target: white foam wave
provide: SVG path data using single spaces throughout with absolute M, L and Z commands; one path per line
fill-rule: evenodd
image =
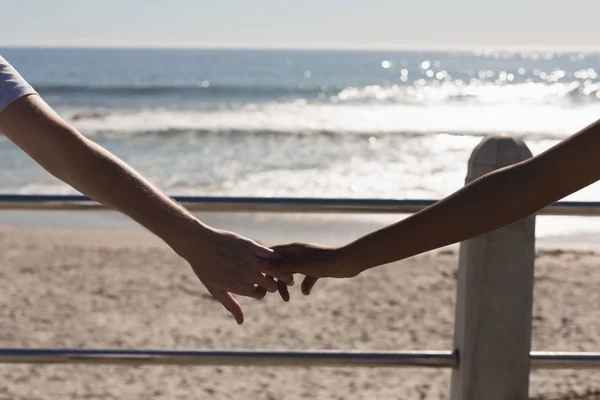
M 566 136 L 594 121 L 600 116 L 600 104 L 588 104 L 576 106 L 567 106 L 536 104 L 451 104 L 445 103 L 436 105 L 380 104 L 376 105 L 358 104 L 316 104 L 297 102 L 297 103 L 252 105 L 236 110 L 206 111 L 145 110 L 131 113 L 117 112 L 99 117 L 79 118 L 71 122 L 86 134 L 110 133 L 120 137 L 142 132 L 183 131 L 216 131 L 307 133 L 332 132 L 366 134 L 379 134 L 408 132 L 415 133 L 441 132 L 463 134 L 502 133 L 539 135 L 554 137 Z
M 500 85 L 490 82 L 484 82 L 477 80 L 466 85 L 461 81 L 427 83 L 423 80 L 415 82 L 415 85 L 395 85 L 385 86 L 373 85 L 362 87 L 349 87 L 344 89 L 335 97 L 334 101 L 348 102 L 367 101 L 380 101 L 422 104 L 432 104 L 454 100 L 459 100 L 479 104 L 503 104 L 513 102 L 540 103 L 554 103 L 563 104 L 577 99 L 582 100 L 595 100 L 600 98 L 600 90 L 597 84 L 578 82 L 545 84 L 541 83 L 524 83 L 505 85 Z

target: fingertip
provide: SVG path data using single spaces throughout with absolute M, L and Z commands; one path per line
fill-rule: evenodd
M 210 293 L 216 298 L 221 302 L 221 303 L 230 313 L 236 321 L 239 326 L 244 322 L 244 316 L 243 311 L 240 304 L 234 298 L 231 293 L 223 291 L 218 291 Z
M 288 287 L 284 282 L 280 281 L 278 281 L 278 288 L 280 296 L 284 302 L 289 302 L 290 298 L 290 293 L 289 295 Z
M 241 326 L 244 322 L 244 315 L 242 310 L 241 307 L 233 312 L 235 313 L 233 314 L 237 324 Z
M 301 288 L 301 292 L 305 295 L 307 296 L 310 295 L 313 285 L 312 283 L 306 281 L 302 283 Z
M 267 289 L 266 289 L 262 287 L 258 286 L 256 287 L 255 288 L 255 295 L 254 297 L 256 300 L 260 300 L 264 299 L 267 293 Z
M 301 290 L 304 295 L 308 295 L 310 294 L 312 289 L 316 283 L 319 279 L 319 278 L 314 277 L 310 276 L 306 276 L 303 281 L 301 286 Z

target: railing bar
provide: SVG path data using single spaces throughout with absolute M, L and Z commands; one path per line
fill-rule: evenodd
M 377 351 L 373 352 L 359 351 L 310 350 L 304 351 L 228 350 L 193 350 L 188 351 L 140 350 L 67 349 L 0 349 L 0 364 L 22 363 L 27 364 L 106 364 L 129 365 L 181 365 L 284 366 L 337 366 L 396 367 L 456 368 L 458 364 L 458 355 L 450 351 Z M 600 369 L 600 352 L 531 352 L 531 369 Z
M 103 350 L 81 349 L 0 349 L 0 363 L 51 364 L 102 364 L 135 365 L 203 365 L 264 366 L 350 366 L 377 367 L 401 367 L 455 368 L 457 364 L 457 356 L 449 351 L 373 352 L 349 351 L 296 351 L 212 350 L 183 351 L 139 350 Z
M 409 214 L 417 212 L 437 201 L 426 199 L 401 200 L 389 199 L 302 198 L 230 197 L 174 196 L 174 199 L 193 211 L 202 211 L 288 213 L 380 213 Z M 100 210 L 106 208 L 84 196 L 72 195 L 16 195 L 6 194 L 0 196 L 0 210 Z M 572 216 L 600 216 L 600 202 L 582 202 L 564 201 L 545 208 L 537 214 L 541 215 Z
M 531 369 L 600 369 L 600 352 L 531 352 Z

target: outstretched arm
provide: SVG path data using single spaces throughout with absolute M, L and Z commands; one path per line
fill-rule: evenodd
M 280 246 L 273 249 L 287 257 L 275 263 L 283 270 L 292 271 L 315 277 L 352 277 L 370 268 L 402 259 L 454 243 L 466 240 L 501 227 L 535 213 L 544 207 L 595 182 L 600 179 L 600 120 L 543 153 L 533 158 L 488 174 L 472 182 L 453 194 L 404 220 L 367 235 L 343 247 L 333 249 L 304 244 Z
M 205 225 L 185 209 L 162 193 L 131 168 L 97 144 L 86 138 L 63 120 L 36 93 L 18 99 L 0 113 L 0 131 L 27 153 L 49 172 L 89 197 L 127 215 L 161 238 L 178 254 L 188 261 L 198 277 L 212 294 L 234 315 L 239 324 L 243 321 L 242 310 L 230 293 L 262 299 L 267 291 L 273 292 L 277 290 L 277 282 L 262 273 L 268 273 L 287 282 L 292 282 L 291 273 L 272 270 L 267 260 L 272 251 L 249 239 L 227 232 L 217 230 Z

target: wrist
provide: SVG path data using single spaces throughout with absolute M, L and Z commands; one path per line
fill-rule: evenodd
M 190 218 L 179 222 L 176 228 L 161 238 L 179 255 L 187 260 L 191 253 L 197 253 L 199 249 L 206 245 L 217 232 L 194 217 Z
M 346 277 L 354 277 L 358 275 L 366 269 L 360 259 L 359 254 L 356 250 L 354 243 L 350 243 L 350 244 L 337 248 L 334 250 L 336 262 L 340 267 L 343 271 L 343 275 Z

